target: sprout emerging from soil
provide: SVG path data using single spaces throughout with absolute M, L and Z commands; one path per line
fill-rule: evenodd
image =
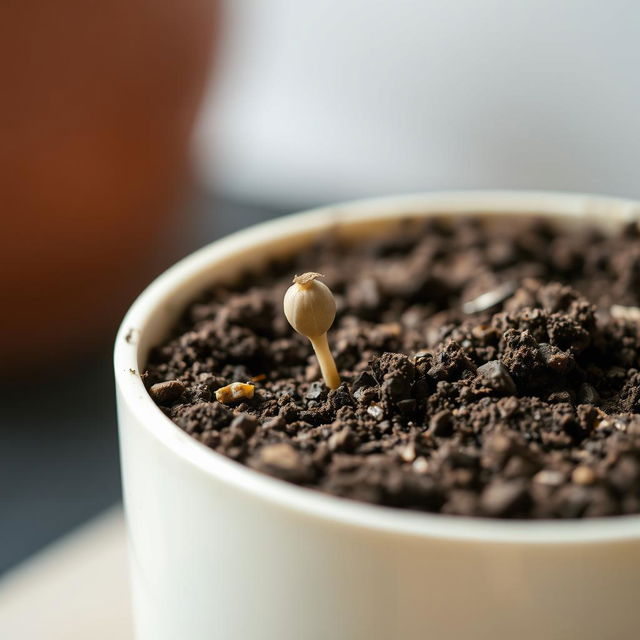
M 325 383 L 331 389 L 337 388 L 340 384 L 340 378 L 332 355 L 329 348 L 327 333 L 334 320 L 336 311 L 336 304 L 330 289 L 323 283 L 316 279 L 322 275 L 314 272 L 308 272 L 294 278 L 292 286 L 288 289 L 284 297 L 284 313 L 291 326 L 299 333 L 309 339 L 316 354 Z

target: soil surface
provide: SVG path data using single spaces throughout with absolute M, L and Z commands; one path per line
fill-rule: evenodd
M 489 231 L 472 219 L 407 223 L 394 236 L 348 248 L 329 235 L 304 252 L 244 277 L 231 288 L 215 287 L 190 306 L 169 340 L 153 351 L 144 380 L 155 402 L 178 426 L 205 445 L 241 463 L 284 480 L 343 497 L 390 506 L 450 514 L 510 518 L 575 518 L 640 513 L 640 233 L 634 224 L 610 238 L 589 227 L 566 234 L 539 220 L 510 221 Z M 337 316 L 328 338 L 344 384 L 332 392 L 325 388 L 309 341 L 292 330 L 282 312 L 282 298 L 295 273 L 319 271 L 337 299 Z M 216 400 L 216 390 L 235 382 L 243 383 L 227 393 L 224 405 Z

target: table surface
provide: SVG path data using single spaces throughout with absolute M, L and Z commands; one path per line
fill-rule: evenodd
M 33 383 L 4 381 L 1 392 L 3 408 L 0 426 L 0 574 L 120 500 L 121 493 L 111 355 L 111 338 L 102 350 L 62 371 Z M 194 198 L 181 242 L 186 253 L 228 233 L 273 217 L 280 212 L 265 208 L 215 199 L 202 192 Z
M 121 508 L 111 508 L 97 518 L 51 545 L 0 578 L 0 638 L 26 640 L 133 640 L 133 625 L 129 593 L 125 527 Z

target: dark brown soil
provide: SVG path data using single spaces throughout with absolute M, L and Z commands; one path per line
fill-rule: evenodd
M 589 228 L 568 235 L 540 221 L 510 222 L 490 231 L 470 218 L 452 225 L 439 221 L 411 225 L 382 241 L 346 248 L 328 236 L 311 249 L 245 278 L 232 288 L 215 288 L 191 305 L 170 339 L 153 352 L 144 379 L 158 405 L 177 425 L 205 445 L 241 463 L 285 480 L 340 496 L 384 505 L 451 514 L 512 518 L 574 518 L 640 513 L 640 235 L 635 224 L 611 239 Z M 282 297 L 295 273 L 321 271 L 337 300 L 338 313 L 329 338 L 344 384 L 330 393 L 321 381 L 310 343 L 289 328 L 282 311 Z M 215 390 L 234 381 L 255 385 L 253 398 L 227 405 L 215 401 Z

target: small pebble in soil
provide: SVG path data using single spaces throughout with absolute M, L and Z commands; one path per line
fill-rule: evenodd
M 172 380 L 164 382 L 156 383 L 150 387 L 149 392 L 155 402 L 160 405 L 168 405 L 177 400 L 182 396 L 185 391 L 185 387 L 179 380 Z
M 217 401 L 223 404 L 227 404 L 241 401 L 245 399 L 249 399 L 253 398 L 255 386 L 251 384 L 237 382 L 233 382 L 216 390 L 215 395 Z

